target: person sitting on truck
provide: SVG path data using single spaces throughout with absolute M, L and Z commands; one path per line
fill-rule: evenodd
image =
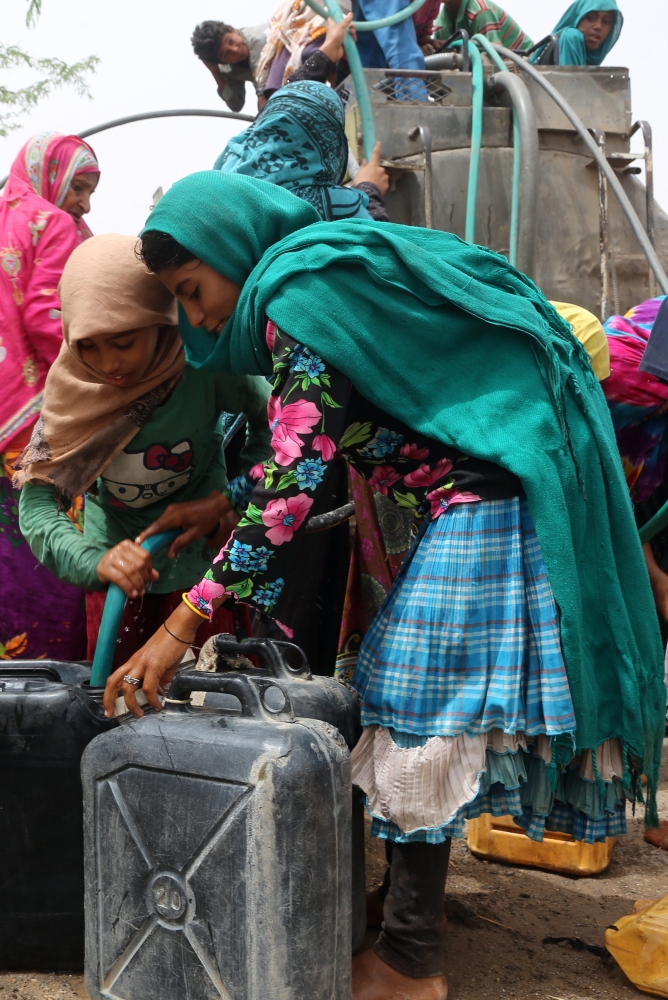
M 618 40 L 623 26 L 623 16 L 615 0 L 577 0 L 568 9 L 552 32 L 558 42 L 558 63 L 556 57 L 556 50 L 550 61 L 562 66 L 599 66 L 610 52 Z M 532 62 L 540 61 L 542 49 L 532 55 Z
M 421 44 L 426 43 L 424 23 L 418 20 L 422 37 L 418 40 L 416 21 L 412 18 L 406 18 L 396 24 L 373 31 L 361 31 L 357 33 L 357 45 L 362 65 L 366 68 L 387 68 L 399 70 L 417 69 L 423 72 L 426 68 Z M 353 9 L 356 21 L 370 21 L 384 18 L 399 12 L 406 7 L 404 0 L 353 0 Z M 393 95 L 394 99 L 427 102 L 428 92 L 423 80 L 418 77 L 393 78 Z
M 272 614 L 294 562 L 311 507 L 327 488 L 327 476 L 338 453 L 392 502 L 423 517 L 418 538 L 364 639 L 353 681 L 362 698 L 363 736 L 352 754 L 352 780 L 366 792 L 374 836 L 392 842 L 391 881 L 380 940 L 373 950 L 353 958 L 353 1000 L 445 1000 L 447 989 L 442 950 L 444 888 L 451 836 L 462 836 L 464 818 L 491 812 L 516 816 L 534 840 L 555 828 L 592 843 L 625 829 L 625 800 L 633 772 L 648 775 L 647 824 L 657 825 L 656 799 L 664 719 L 663 654 L 646 570 L 604 401 L 583 347 L 536 287 L 499 255 L 443 232 L 356 219 L 321 223 L 315 209 L 285 190 L 248 178 L 208 170 L 175 183 L 151 214 L 141 238 L 143 261 L 178 298 L 184 312 L 181 331 L 190 365 L 275 376 L 269 407 L 273 455 L 240 524 L 206 573 L 159 632 L 108 680 L 104 710 L 111 715 L 119 689 L 135 715 L 138 680 L 150 705 L 160 710 L 157 686 L 172 677 L 184 648 L 221 603 L 238 599 Z
M 387 220 L 382 197 L 390 185 L 387 173 L 380 165 L 380 143 L 376 144 L 370 163 L 360 167 L 350 188 L 342 185 L 348 164 L 348 142 L 344 129 L 344 110 L 340 96 L 330 87 L 314 78 L 327 72 L 343 54 L 342 43 L 352 18 L 351 13 L 339 24 L 329 21 L 326 40 L 318 55 L 314 54 L 291 76 L 289 84 L 273 94 L 253 124 L 229 142 L 214 164 L 214 169 L 256 178 L 285 187 L 314 206 L 324 221 L 357 217 Z
M 285 85 L 290 77 L 312 54 L 324 49 L 331 49 L 331 37 L 327 26 L 333 22 L 318 15 L 305 1 L 286 0 L 270 19 L 267 35 L 267 41 L 261 54 L 257 71 L 258 84 L 262 87 L 263 94 L 266 98 Z M 351 12 L 350 0 L 342 0 L 340 4 L 344 15 Z M 344 55 L 339 44 L 340 55 L 335 62 Z M 335 77 L 336 67 L 332 66 L 331 72 Z
M 531 39 L 521 28 L 499 5 L 488 0 L 445 0 L 436 21 L 437 30 L 435 34 L 436 39 L 446 40 L 459 30 L 466 30 L 470 38 L 475 34 L 481 34 L 487 37 L 489 41 L 513 50 L 526 50 L 532 47 L 533 43 Z
M 262 53 L 257 71 L 258 83 L 263 87 L 263 96 L 268 97 L 287 83 L 294 72 L 314 54 L 331 46 L 330 28 L 333 21 L 327 21 L 310 8 L 305 1 L 286 0 L 270 20 L 267 42 Z M 434 20 L 440 8 L 441 0 L 427 0 L 412 16 L 417 42 L 424 54 L 432 54 L 438 47 L 433 38 Z M 351 12 L 352 5 L 351 0 L 340 0 L 340 6 L 345 15 Z M 365 53 L 367 46 L 360 33 L 356 41 L 362 49 L 363 66 L 367 57 Z M 332 64 L 328 77 L 336 84 L 336 66 Z M 371 46 L 377 56 L 376 44 L 372 41 Z M 333 62 L 343 58 L 343 51 Z M 348 68 L 342 62 L 343 72 Z
M 65 267 L 59 290 L 63 313 L 63 347 L 47 378 L 42 414 L 20 463 L 16 484 L 22 486 L 19 505 L 20 526 L 35 556 L 58 578 L 87 590 L 88 657 L 93 655 L 108 583 L 116 583 L 129 597 L 118 639 L 115 662 L 122 662 L 157 628 L 181 599 L 182 590 L 210 563 L 209 545 L 219 545 L 239 519 L 233 505 L 244 509 L 254 484 L 246 473 L 270 454 L 266 406 L 269 389 L 265 379 L 200 371 L 187 367 L 178 331 L 176 302 L 159 281 L 145 270 L 135 253 L 137 237 L 109 234 L 92 238 L 74 252 Z M 249 433 L 242 454 L 242 474 L 228 483 L 219 422 L 221 411 L 246 414 Z M 152 558 L 134 539 L 162 514 L 184 531 L 169 550 Z M 74 497 L 87 491 L 84 533 L 76 529 L 65 512 Z M 225 613 L 212 631 L 234 631 L 234 621 Z M 145 593 L 145 582 L 151 582 L 150 593 Z
M 245 105 L 247 81 L 252 83 L 258 95 L 258 107 L 263 106 L 262 86 L 258 84 L 256 76 L 260 58 L 266 42 L 267 24 L 237 29 L 223 22 L 209 20 L 203 22 L 196 27 L 190 40 L 195 53 L 210 71 L 216 81 L 219 95 L 233 113 L 240 113 Z

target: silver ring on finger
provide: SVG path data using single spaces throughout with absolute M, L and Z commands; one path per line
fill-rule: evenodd
M 134 677 L 126 674 L 123 678 L 124 682 L 132 686 L 139 687 L 142 683 L 142 679 Z

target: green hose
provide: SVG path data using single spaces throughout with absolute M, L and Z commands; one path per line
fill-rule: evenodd
M 401 22 L 411 16 L 425 4 L 426 0 L 413 0 L 405 9 L 387 17 L 371 21 L 353 21 L 352 26 L 358 31 L 372 31 L 392 26 Z M 306 0 L 307 4 L 318 14 L 324 18 L 331 16 L 316 0 Z M 328 0 L 324 1 L 329 6 Z
M 103 687 L 111 673 L 118 632 L 127 598 L 121 588 L 114 584 L 109 584 L 99 630 L 90 678 L 90 688 Z M 180 534 L 180 530 L 170 530 L 151 536 L 142 543 L 142 547 L 152 554 L 171 542 Z
M 648 542 L 668 524 L 668 502 L 640 529 L 640 540 L 643 545 Z
M 511 212 L 509 258 L 511 266 L 517 266 L 517 259 L 519 231 L 520 182 L 521 176 L 521 136 L 517 112 L 513 109 L 513 143 L 514 149 Z M 502 72 L 509 72 L 508 68 L 503 60 L 486 37 L 476 33 L 470 41 L 478 43 L 486 52 Z
M 475 232 L 479 174 L 482 140 L 483 116 L 484 81 L 483 68 L 481 56 L 476 46 L 470 46 L 472 77 L 472 115 L 471 154 L 466 209 L 465 240 L 470 243 L 475 243 Z
M 376 141 L 374 121 L 365 75 L 357 47 L 354 40 L 347 34 L 343 44 L 352 77 L 354 81 L 358 106 L 360 114 L 363 144 L 365 158 L 369 161 L 371 157 Z M 315 0 L 306 0 L 309 6 L 323 17 L 331 16 L 337 24 L 345 18 L 337 0 L 327 0 L 329 14 L 320 7 Z

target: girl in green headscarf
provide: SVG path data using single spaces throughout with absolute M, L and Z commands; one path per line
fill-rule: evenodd
M 618 40 L 623 26 L 623 16 L 617 5 L 616 0 L 577 0 L 568 9 L 552 32 L 559 40 L 559 66 L 600 66 Z M 541 54 L 537 52 L 532 59 L 535 63 Z
M 625 830 L 625 798 L 639 798 L 639 774 L 648 775 L 648 824 L 657 824 L 655 796 L 665 711 L 662 650 L 651 592 L 606 403 L 583 349 L 537 288 L 499 255 L 446 233 L 362 220 L 320 223 L 314 208 L 279 187 L 215 171 L 193 175 L 175 184 L 152 213 L 141 240 L 144 262 L 179 299 L 187 362 L 202 369 L 275 375 L 269 408 L 273 453 L 241 523 L 206 575 L 145 647 L 110 678 L 104 699 L 110 713 L 119 689 L 136 715 L 135 688 L 124 676 L 141 679 L 148 701 L 158 708 L 157 683 L 166 680 L 202 621 L 224 600 L 242 600 L 276 616 L 297 539 L 339 455 L 390 501 L 423 517 L 419 537 L 362 643 L 352 682 L 362 696 L 363 735 L 352 756 L 353 780 L 365 790 L 375 835 L 387 841 L 391 863 L 382 934 L 374 950 L 354 958 L 353 1000 L 444 1000 L 448 992 L 441 952 L 443 897 L 451 836 L 461 836 L 464 820 L 484 813 L 512 814 L 535 840 L 552 828 L 592 843 Z

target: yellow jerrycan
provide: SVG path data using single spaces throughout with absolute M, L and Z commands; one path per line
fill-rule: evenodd
M 543 842 L 532 841 L 522 828 L 515 824 L 511 816 L 495 817 L 485 814 L 479 818 L 469 821 L 467 842 L 470 850 L 475 856 L 485 860 L 546 869 L 563 874 L 585 877 L 600 873 L 606 869 L 610 862 L 616 838 L 609 838 L 604 842 L 589 844 L 575 840 L 568 834 L 546 831 Z
M 605 931 L 605 947 L 615 959 L 627 977 L 638 989 L 668 998 L 668 895 L 658 900 L 638 900 L 633 914 L 619 918 L 612 927 Z

